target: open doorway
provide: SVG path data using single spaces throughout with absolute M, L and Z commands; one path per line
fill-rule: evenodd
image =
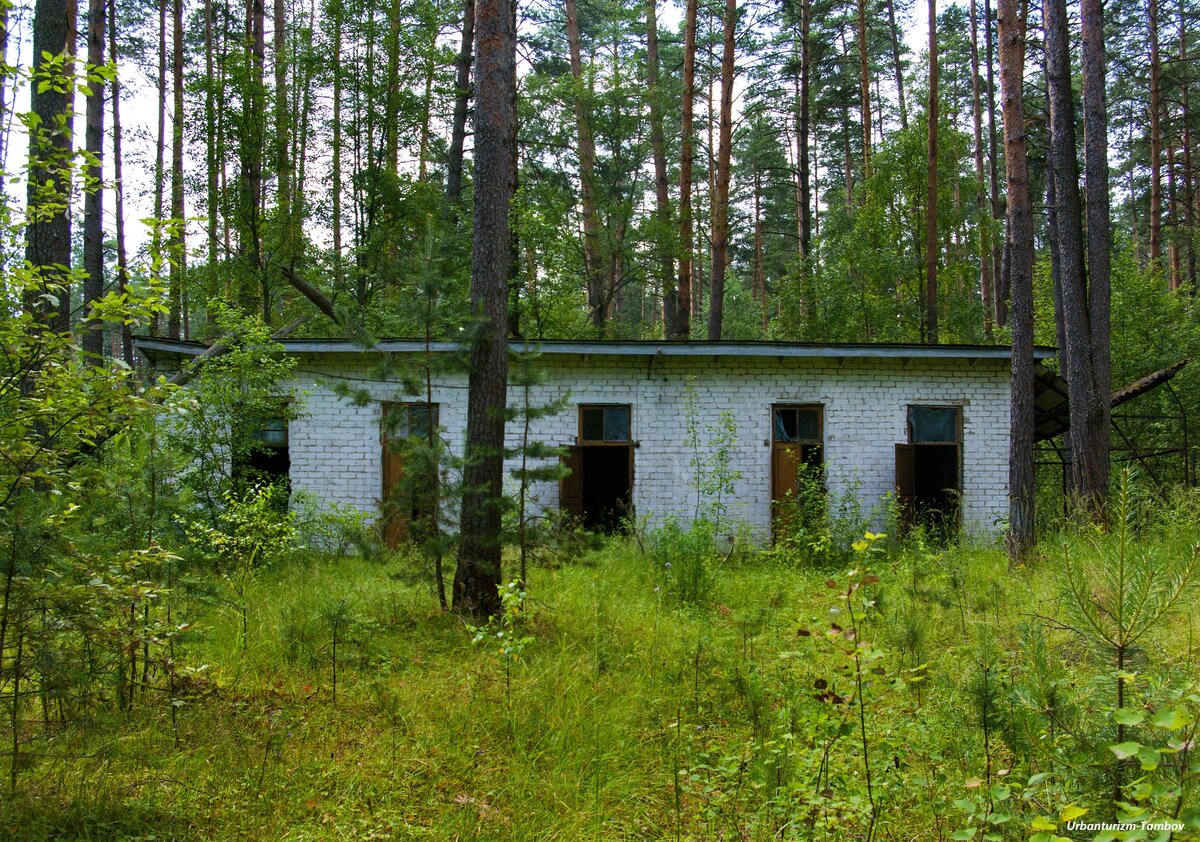
M 560 508 L 576 516 L 587 529 L 609 533 L 619 531 L 632 514 L 632 494 L 634 470 L 633 444 L 631 438 L 631 409 L 629 405 L 581 405 L 579 411 L 577 445 L 568 449 L 563 461 L 570 473 L 560 482 Z
M 382 481 L 381 518 L 383 543 L 389 549 L 395 549 L 409 537 L 410 526 L 428 517 L 431 505 L 429 488 L 418 479 L 407 475 L 405 470 L 406 450 L 410 438 L 425 439 L 438 423 L 438 405 L 421 403 L 384 402 L 382 408 Z
M 914 405 L 908 407 L 907 418 L 908 443 L 896 444 L 896 485 L 903 524 L 909 528 L 920 525 L 940 534 L 957 531 L 960 524 L 962 484 L 962 439 L 961 408 L 956 406 L 926 406 Z
M 821 405 L 777 405 L 772 407 L 771 479 L 772 519 L 773 536 L 778 538 L 782 530 L 806 529 L 823 519 L 825 508 L 823 465 L 823 414 Z

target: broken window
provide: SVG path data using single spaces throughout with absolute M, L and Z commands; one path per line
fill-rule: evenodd
M 957 406 L 934 406 L 912 405 L 907 410 L 908 443 L 896 444 L 896 484 L 903 522 L 908 527 L 919 524 L 938 532 L 955 531 L 958 527 L 960 514 L 962 458 L 961 445 L 961 408 Z
M 235 485 L 242 488 L 267 484 L 283 484 L 290 494 L 289 482 L 290 460 L 288 445 L 288 420 L 285 415 L 252 418 L 247 421 L 244 434 L 246 446 L 237 448 L 233 458 L 232 471 Z M 281 499 L 287 500 L 286 493 Z
M 631 438 L 631 407 L 627 405 L 581 405 L 579 409 L 578 444 L 568 450 L 563 462 L 570 472 L 560 483 L 560 506 L 580 519 L 586 528 L 604 532 L 618 531 L 632 514 L 633 453 L 634 447 Z
M 382 527 L 385 546 L 394 549 L 408 536 L 411 525 L 429 517 L 433 503 L 429 494 L 433 486 L 405 469 L 409 455 L 410 439 L 424 440 L 438 425 L 438 404 L 385 402 L 382 407 Z
M 783 528 L 803 528 L 809 525 L 807 521 L 823 514 L 825 505 L 823 494 L 823 408 L 819 405 L 776 405 L 772 409 L 771 479 L 773 523 L 776 530 Z

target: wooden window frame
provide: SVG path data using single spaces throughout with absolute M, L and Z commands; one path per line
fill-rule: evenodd
M 770 442 L 772 447 L 791 445 L 818 445 L 824 450 L 825 444 L 824 405 L 819 403 L 773 403 L 770 408 Z M 777 411 L 786 409 L 797 410 L 817 410 L 818 429 L 817 438 L 792 441 L 776 441 L 775 434 L 774 418 Z
M 963 445 L 963 408 L 962 404 L 946 403 L 911 403 L 905 405 L 906 416 L 905 421 L 907 443 L 915 446 L 936 445 L 957 445 L 960 449 L 960 463 L 961 461 L 961 449 Z M 950 409 L 955 410 L 957 414 L 955 426 L 955 440 L 951 442 L 917 442 L 913 440 L 913 433 L 911 415 L 911 409 Z
M 390 411 L 389 407 L 403 408 L 405 413 L 405 426 L 411 430 L 412 424 L 412 410 L 418 408 L 432 409 L 432 426 L 435 431 L 440 423 L 440 404 L 436 402 L 431 403 L 423 401 L 381 401 L 380 429 L 381 443 L 385 443 L 410 437 L 411 433 L 393 436 L 389 431 L 387 422 Z
M 632 404 L 622 403 L 590 403 L 588 404 L 579 404 L 577 411 L 577 426 L 576 445 L 582 447 L 598 447 L 602 446 L 617 447 L 635 447 L 632 425 Z M 593 410 L 595 409 L 624 409 L 628 414 L 628 438 L 620 441 L 611 441 L 600 439 L 585 439 L 583 433 L 583 418 L 585 410 Z

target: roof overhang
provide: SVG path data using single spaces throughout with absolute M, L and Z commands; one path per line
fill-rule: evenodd
M 871 343 L 818 344 L 750 341 L 741 342 L 677 341 L 599 341 L 545 340 L 537 342 L 516 340 L 509 343 L 512 350 L 523 353 L 536 351 L 544 355 L 632 357 L 702 357 L 923 360 L 1008 361 L 1011 356 L 1010 347 L 977 345 L 932 345 Z M 315 355 L 359 353 L 424 353 L 427 343 L 418 339 L 385 339 L 368 346 L 346 339 L 276 339 L 285 352 L 296 355 Z M 203 354 L 209 347 L 203 343 L 138 336 L 134 344 L 144 357 L 156 362 L 160 358 L 185 359 Z M 437 354 L 469 351 L 463 343 L 433 342 L 427 347 Z M 1034 351 L 1035 360 L 1043 360 L 1055 357 L 1055 349 L 1039 345 Z

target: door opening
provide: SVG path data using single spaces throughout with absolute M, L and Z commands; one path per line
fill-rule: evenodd
M 382 447 L 382 480 L 381 521 L 383 543 L 389 549 L 395 549 L 410 536 L 410 527 L 428 518 L 432 512 L 432 484 L 425 478 L 410 475 L 405 469 L 406 457 L 411 438 L 419 441 L 427 438 L 431 429 L 436 429 L 438 421 L 438 406 L 418 403 L 384 402 L 381 435 Z
M 781 531 L 807 528 L 824 516 L 826 503 L 824 495 L 823 458 L 823 414 L 821 405 L 777 405 L 772 408 L 771 490 L 773 536 L 778 537 Z
M 630 405 L 584 405 L 579 407 L 579 427 L 578 444 L 568 450 L 563 462 L 570 472 L 560 483 L 560 508 L 576 516 L 586 529 L 609 533 L 621 531 L 632 514 L 632 495 L 634 471 L 633 443 L 631 439 Z
M 903 525 L 908 528 L 919 524 L 937 533 L 955 532 L 960 526 L 962 482 L 961 409 L 956 406 L 909 406 L 907 424 L 909 443 L 896 445 L 896 485 Z

